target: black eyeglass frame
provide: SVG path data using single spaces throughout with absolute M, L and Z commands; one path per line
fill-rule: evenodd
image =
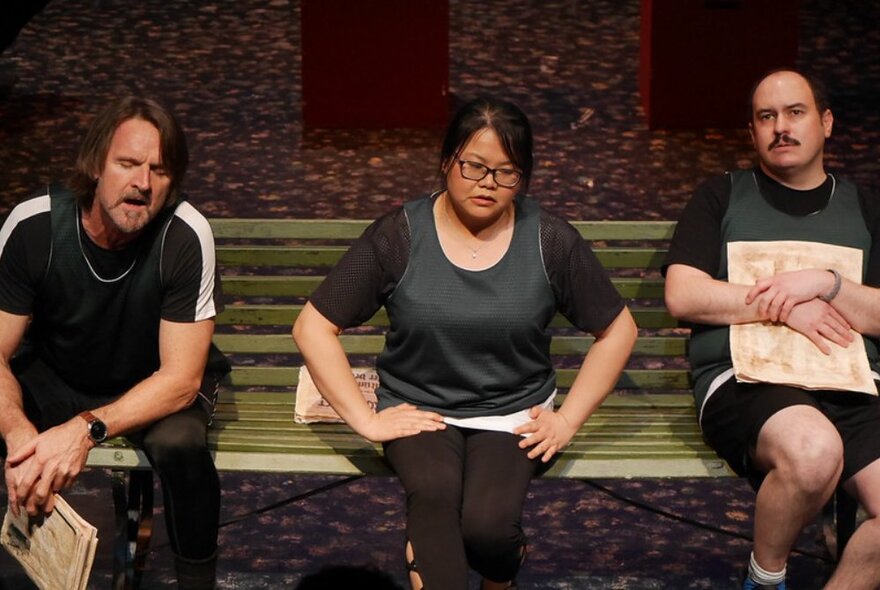
M 470 161 L 458 158 L 458 162 L 461 176 L 467 180 L 478 181 L 483 179 L 491 173 L 493 177 L 494 182 L 500 186 L 506 188 L 513 188 L 517 186 L 522 179 L 522 172 L 514 169 L 506 168 L 499 168 L 493 169 L 478 162 Z M 500 171 L 516 173 L 518 175 L 516 181 L 512 184 L 508 184 L 500 182 L 495 174 Z M 478 169 L 482 169 L 483 173 L 477 178 L 468 177 L 464 173 L 464 166 L 465 164 Z

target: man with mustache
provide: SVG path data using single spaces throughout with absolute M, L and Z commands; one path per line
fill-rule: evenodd
M 215 317 L 221 308 L 212 233 L 206 219 L 180 195 L 180 185 L 189 162 L 184 132 L 170 112 L 153 100 L 129 96 L 112 103 L 94 119 L 83 140 L 68 188 L 57 185 L 15 207 L 0 230 L 0 433 L 6 446 L 5 477 L 11 509 L 35 515 L 52 511 L 55 493 L 69 486 L 84 468 L 89 450 L 107 438 L 123 435 L 144 450 L 162 482 L 166 520 L 180 589 L 214 588 L 220 494 L 218 477 L 205 441 L 220 379 L 230 370 L 227 361 L 211 344 Z
M 825 172 L 823 161 L 825 140 L 832 134 L 833 117 L 821 85 L 797 71 L 786 69 L 773 71 L 759 80 L 751 93 L 749 130 L 758 156 L 758 167 L 736 171 L 703 183 L 682 213 L 666 262 L 666 301 L 671 314 L 693 325 L 690 352 L 699 420 L 706 441 L 741 475 L 747 476 L 757 491 L 753 548 L 742 588 L 785 588 L 786 559 L 803 527 L 814 519 L 840 483 L 867 510 L 868 518 L 853 535 L 827 588 L 876 588 L 880 582 L 880 460 L 880 407 L 876 396 L 854 391 L 817 391 L 771 383 L 738 383 L 733 376 L 729 339 L 729 326 L 760 321 L 784 324 L 807 337 L 823 354 L 852 343 L 854 331 L 864 336 L 873 379 L 878 379 L 878 355 L 874 340 L 880 333 L 880 203 L 849 183 Z M 845 279 L 834 269 L 816 268 L 776 274 L 749 286 L 727 282 L 727 245 L 738 241 L 795 240 L 849 247 L 864 260 L 862 285 Z

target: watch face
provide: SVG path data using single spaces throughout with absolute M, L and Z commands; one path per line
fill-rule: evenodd
M 104 441 L 107 437 L 107 427 L 101 420 L 95 420 L 89 424 L 89 430 L 90 436 L 94 442 L 100 442 Z

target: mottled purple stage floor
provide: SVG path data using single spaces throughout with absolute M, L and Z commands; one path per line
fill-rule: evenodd
M 743 481 L 731 480 L 602 481 L 536 480 L 528 498 L 524 524 L 530 538 L 529 557 L 519 579 L 520 588 L 538 590 L 707 588 L 733 588 L 737 570 L 748 556 L 752 494 Z M 255 515 L 242 516 L 345 478 L 322 476 L 300 476 L 224 473 L 222 522 L 236 521 L 221 529 L 220 587 L 230 589 L 293 588 L 302 575 L 332 564 L 371 564 L 392 573 L 401 584 L 405 580 L 401 561 L 404 523 L 402 490 L 394 478 L 370 476 Z M 64 496 L 99 528 L 102 540 L 92 579 L 93 588 L 107 588 L 112 567 L 109 475 L 92 471 Z M 818 527 L 811 527 L 803 536 L 789 565 L 791 588 L 802 589 L 820 588 L 832 568 L 818 540 Z M 173 573 L 162 518 L 157 514 L 157 529 L 143 585 L 146 589 L 172 587 Z M 20 589 L 21 577 L 5 555 L 0 558 L 0 589 Z

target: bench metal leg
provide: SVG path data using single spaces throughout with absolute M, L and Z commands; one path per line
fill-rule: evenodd
M 855 530 L 858 507 L 858 502 L 842 489 L 838 488 L 833 497 L 823 509 L 822 522 L 822 529 L 825 543 L 829 553 L 839 561 L 848 542 Z
M 112 589 L 117 590 L 135 590 L 139 588 L 149 547 L 150 538 L 152 533 L 153 489 L 152 470 L 112 470 L 113 492 L 116 520 Z

